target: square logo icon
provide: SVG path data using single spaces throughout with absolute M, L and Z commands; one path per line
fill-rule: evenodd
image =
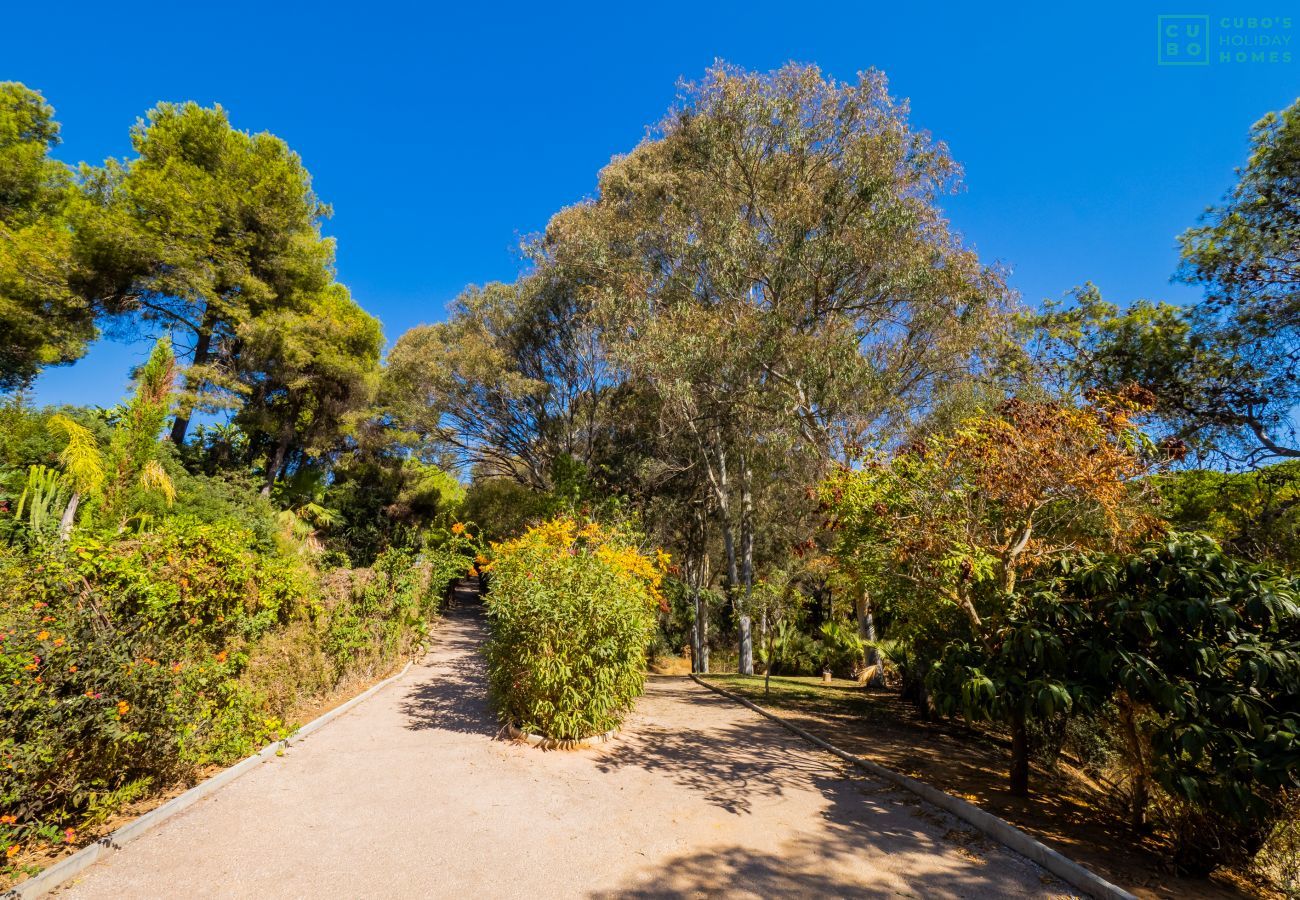
M 1157 64 L 1167 66 L 1206 66 L 1210 64 L 1209 47 L 1209 15 L 1161 15 L 1157 17 L 1158 31 L 1158 43 Z

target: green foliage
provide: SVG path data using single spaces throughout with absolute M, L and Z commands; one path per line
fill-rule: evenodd
M 1205 286 L 1206 299 L 1187 307 L 1139 301 L 1124 311 L 1105 303 L 1091 284 L 1075 292 L 1073 304 L 1051 308 L 1040 320 L 1047 346 L 1076 388 L 1111 390 L 1136 382 L 1155 398 L 1153 412 L 1169 442 L 1230 462 L 1257 464 L 1268 459 L 1300 456 L 1293 412 L 1300 401 L 1300 374 L 1294 359 L 1300 308 L 1300 256 L 1300 211 L 1295 173 L 1300 165 L 1300 104 L 1299 100 L 1281 112 L 1268 114 L 1252 128 L 1250 155 L 1234 187 L 1219 205 L 1208 210 L 1202 223 L 1182 234 L 1181 280 Z
M 530 527 L 559 512 L 554 498 L 549 494 L 532 489 L 507 478 L 476 478 L 467 490 L 464 508 L 465 518 L 486 524 L 486 538 L 497 541 L 509 540 L 520 536 Z
M 1129 748 L 1136 778 L 1153 777 L 1170 801 L 1164 821 L 1176 840 L 1178 864 L 1194 872 L 1250 858 L 1276 817 L 1279 789 L 1300 787 L 1300 594 L 1294 580 L 1268 568 L 1246 564 L 1226 555 L 1214 541 L 1202 535 L 1173 533 L 1133 554 L 1102 555 L 1063 562 L 1056 581 L 1017 604 L 998 634 L 992 655 L 963 641 L 952 641 L 930 673 L 930 686 L 944 709 L 964 709 L 969 716 L 1006 718 L 1013 710 L 1041 720 L 1068 713 L 1093 714 L 1112 699 L 1137 719 Z
M 820 661 L 822 668 L 842 677 L 852 677 L 864 663 L 867 649 L 855 626 L 844 622 L 828 621 L 823 623 L 820 629 Z
M 558 519 L 532 529 L 515 541 L 494 547 L 487 607 L 493 634 L 485 650 L 493 695 L 503 718 L 524 730 L 558 739 L 581 739 L 616 727 L 644 686 L 647 647 L 654 632 L 660 571 L 619 532 L 590 525 L 580 530 L 571 519 Z
M 1157 477 L 1154 482 L 1163 499 L 1162 514 L 1177 530 L 1204 530 L 1234 554 L 1255 562 L 1268 562 L 1294 572 L 1300 571 L 1300 462 L 1285 462 L 1251 471 L 1230 473 L 1207 470 L 1180 470 Z
M 353 423 L 352 419 L 372 401 L 377 383 L 383 339 L 379 321 L 360 308 L 342 285 L 332 284 L 296 307 L 271 311 L 238 326 L 241 353 L 238 367 L 239 393 L 250 398 L 233 421 L 247 433 L 262 436 L 266 490 L 289 470 L 295 452 L 303 462 L 334 451 Z
M 72 286 L 79 276 L 72 257 L 72 236 L 65 216 L 75 189 L 69 168 L 48 155 L 59 142 L 59 125 L 53 120 L 53 110 L 40 94 L 14 82 L 0 82 L 0 335 L 0 391 L 23 385 L 47 365 L 67 364 L 81 357 L 96 334 L 93 308 Z
M 107 311 L 118 315 L 118 328 L 128 321 L 185 335 L 193 346 L 173 438 L 182 443 L 191 409 L 245 403 L 239 382 L 239 357 L 244 345 L 239 331 L 268 313 L 308 310 L 332 282 L 333 242 L 320 236 L 320 220 L 330 212 L 312 191 L 310 177 L 298 156 L 278 137 L 235 130 L 222 107 L 207 108 L 191 103 L 161 103 L 131 130 L 135 158 L 83 170 L 84 191 L 72 214 L 76 258 L 93 276 L 92 289 Z
M 451 570 L 397 551 L 383 555 L 374 570 L 331 572 L 318 596 L 315 573 L 298 557 L 268 550 L 249 532 L 227 521 L 205 524 L 173 516 L 140 533 L 104 538 L 77 534 L 68 542 L 0 554 L 0 816 L 0 846 L 35 846 L 55 839 L 62 829 L 93 826 L 121 804 L 154 787 L 168 786 L 205 765 L 230 763 L 289 731 L 287 716 L 350 679 L 378 675 L 419 646 L 442 597 Z M 459 552 L 457 575 L 465 573 L 466 557 Z

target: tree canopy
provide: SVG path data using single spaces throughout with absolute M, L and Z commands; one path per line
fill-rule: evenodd
M 72 174 L 67 166 L 49 156 L 60 140 L 60 126 L 54 119 L 54 110 L 39 93 L 11 81 L 0 83 L 0 334 L 0 390 L 13 388 L 30 381 L 44 366 L 66 364 L 80 358 L 96 333 L 93 307 L 76 289 L 78 278 L 67 214 L 75 192 Z

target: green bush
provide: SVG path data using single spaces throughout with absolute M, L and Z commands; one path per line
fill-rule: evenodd
M 594 525 L 580 528 L 572 519 L 559 518 L 529 530 L 517 540 L 494 547 L 487 606 L 492 635 L 485 649 L 494 699 L 504 719 L 526 731 L 564 740 L 589 737 L 615 728 L 643 689 L 647 647 L 656 627 L 656 610 L 662 607 L 659 587 L 665 556 L 653 561 L 638 551 L 624 533 Z
M 320 579 L 299 554 L 268 552 L 255 534 L 229 525 L 173 518 L 144 533 L 113 536 L 74 535 L 69 542 L 0 552 L 0 850 L 19 863 L 23 851 L 54 841 L 77 842 L 76 830 L 95 827 L 123 804 L 186 779 L 207 764 L 227 765 L 292 730 L 287 718 L 341 685 L 388 671 L 402 655 L 415 652 L 438 608 L 454 556 L 463 575 L 470 561 L 453 551 L 440 567 L 396 550 L 382 555 L 372 570 L 337 570 Z M 17 873 L 0 860 L 0 877 Z

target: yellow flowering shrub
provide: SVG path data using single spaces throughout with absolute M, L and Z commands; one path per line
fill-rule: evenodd
M 560 739 L 576 739 L 599 734 L 617 726 L 644 686 L 646 648 L 654 631 L 656 610 L 665 604 L 660 588 L 669 561 L 666 554 L 646 555 L 621 529 L 560 517 L 536 526 L 515 540 L 492 545 L 491 560 L 479 568 L 491 571 L 487 604 L 492 636 L 486 648 L 494 700 L 504 719 L 524 730 Z

